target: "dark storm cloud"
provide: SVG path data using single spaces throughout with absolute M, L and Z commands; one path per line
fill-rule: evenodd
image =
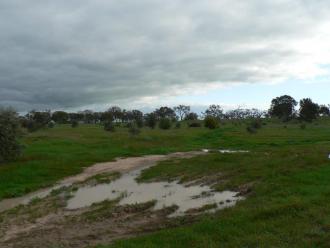
M 311 54 L 306 59 L 304 45 L 298 42 L 315 35 L 328 21 L 330 3 L 326 1 L 259 1 L 171 0 L 167 1 L 153 0 L 130 1 L 126 0 L 87 0 L 57 1 L 41 0 L 28 1 L 20 0 L 0 1 L 0 104 L 11 105 L 21 110 L 48 108 L 67 108 L 118 102 L 129 104 L 145 97 L 170 94 L 180 95 L 180 89 L 184 90 L 192 86 L 204 88 L 211 83 L 219 85 L 238 82 L 247 83 L 270 82 L 292 77 L 299 77 L 305 66 L 315 68 L 308 75 L 318 75 L 317 65 L 327 63 L 323 58 L 315 59 L 312 55 L 316 52 L 308 50 Z M 310 60 L 301 66 L 302 59 Z

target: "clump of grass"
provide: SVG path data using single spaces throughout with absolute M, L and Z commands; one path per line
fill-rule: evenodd
M 58 196 L 60 194 L 69 190 L 69 187 L 65 186 L 62 186 L 62 187 L 55 189 L 53 189 L 50 193 L 51 196 Z
M 196 121 L 188 123 L 188 127 L 193 128 L 197 128 L 202 126 L 203 125 L 199 122 Z
M 107 173 L 104 173 L 98 174 L 87 179 L 83 184 L 107 184 L 111 182 L 120 178 L 121 174 L 118 172 L 111 172 Z
M 29 203 L 32 205 L 35 205 L 39 203 L 39 201 L 40 203 L 42 199 L 39 197 L 33 197 L 35 198 L 31 199 Z
M 261 120 L 259 119 L 253 119 L 248 125 L 246 129 L 248 133 L 255 134 L 253 133 L 257 133 L 257 130 L 262 128 L 263 124 Z
M 145 210 L 149 209 L 155 205 L 157 201 L 150 201 L 143 203 L 120 206 L 117 205 L 121 198 L 120 196 L 119 198 L 118 198 L 114 200 L 106 200 L 100 203 L 94 203 L 91 207 L 92 210 L 89 211 L 84 213 L 83 216 L 87 221 L 95 221 L 106 218 L 110 218 L 129 213 L 141 212 Z
M 135 125 L 131 125 L 129 128 L 128 132 L 129 132 L 131 136 L 136 136 L 140 134 L 141 132 L 141 130 Z
M 104 123 L 104 130 L 110 132 L 115 132 L 115 126 L 113 122 L 108 121 Z
M 95 221 L 103 218 L 107 218 L 112 217 L 113 210 L 116 205 L 119 201 L 119 199 L 115 199 L 117 200 L 106 200 L 102 202 L 92 204 L 91 208 L 92 210 L 86 212 L 81 216 L 88 221 Z

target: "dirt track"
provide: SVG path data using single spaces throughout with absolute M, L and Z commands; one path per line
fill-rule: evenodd
M 106 201 L 87 208 L 75 210 L 67 210 L 65 206 L 67 198 L 67 192 L 64 191 L 57 194 L 51 194 L 30 204 L 24 206 L 20 206 L 4 212 L 0 214 L 0 247 L 18 247 L 35 248 L 54 247 L 54 245 L 61 247 L 84 247 L 101 243 L 108 243 L 118 239 L 133 236 L 171 226 L 176 226 L 178 222 L 174 219 L 168 219 L 167 215 L 173 211 L 173 207 L 169 207 L 161 210 L 152 211 L 153 202 L 148 202 L 143 204 L 122 206 L 118 206 L 113 202 Z M 102 173 L 115 172 L 125 172 L 145 166 L 152 166 L 161 161 L 176 158 L 189 158 L 207 153 L 196 151 L 198 152 L 175 153 L 167 155 L 154 155 L 139 157 L 117 159 L 116 161 L 104 163 L 99 163 L 85 169 L 81 174 L 67 178 L 58 183 L 60 185 L 70 185 L 80 183 L 91 177 Z M 33 198 L 33 193 L 27 196 L 15 199 L 6 200 L 0 203 L 0 207 L 5 205 L 16 204 L 23 200 Z M 194 217 L 190 216 L 181 219 L 180 224 L 193 221 Z M 40 192 L 49 193 L 51 189 L 47 189 Z

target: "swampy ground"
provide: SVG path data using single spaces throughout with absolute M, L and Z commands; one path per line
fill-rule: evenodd
M 25 151 L 21 159 L 15 162 L 0 166 L 0 198 L 7 198 L 21 195 L 52 184 L 61 179 L 81 172 L 83 168 L 98 162 L 109 161 L 117 157 L 123 157 L 197 150 L 207 148 L 225 148 L 249 150 L 250 153 L 227 154 L 213 153 L 201 156 L 163 161 L 140 174 L 139 181 L 170 180 L 178 180 L 185 182 L 201 180 L 210 184 L 217 190 L 237 190 L 247 195 L 246 200 L 238 202 L 237 206 L 210 214 L 168 222 L 163 212 L 157 213 L 156 221 L 146 230 L 144 226 L 135 225 L 124 229 L 134 231 L 118 236 L 119 240 L 115 239 L 103 240 L 104 235 L 93 228 L 94 240 L 99 240 L 100 246 L 95 242 L 91 243 L 92 247 L 259 247 L 330 247 L 330 161 L 327 156 L 330 151 L 330 120 L 324 119 L 307 125 L 306 129 L 301 129 L 299 123 L 284 124 L 276 121 L 269 121 L 255 134 L 248 134 L 245 125 L 227 123 L 218 129 L 210 130 L 203 128 L 188 128 L 172 129 L 168 131 L 143 129 L 140 135 L 134 137 L 130 136 L 125 128 L 118 128 L 115 133 L 105 133 L 99 125 L 82 125 L 75 129 L 65 125 L 57 126 L 53 129 L 42 130 L 24 137 Z M 97 224 L 114 221 L 105 214 Z M 67 233 L 74 232 L 76 225 L 66 223 Z M 94 206 L 94 216 L 102 213 L 102 206 Z M 0 228 L 5 229 L 4 224 L 9 213 L 0 219 Z M 52 243 L 50 247 L 65 247 L 59 237 L 57 246 Z M 144 223 L 139 217 L 141 211 L 136 211 L 136 223 Z M 120 218 L 122 210 L 116 210 L 114 217 Z M 74 218 L 72 223 L 84 223 L 83 228 L 89 225 Z M 148 206 L 140 206 L 143 211 L 149 211 Z M 60 198 L 49 199 L 61 203 Z M 41 212 L 31 211 L 38 216 Z M 129 213 L 136 210 L 124 210 Z M 111 230 L 109 222 L 109 232 L 117 230 Z

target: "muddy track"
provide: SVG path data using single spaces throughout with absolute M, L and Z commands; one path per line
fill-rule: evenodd
M 85 247 L 97 244 L 103 244 L 111 242 L 118 239 L 134 236 L 172 226 L 193 221 L 196 217 L 190 216 L 182 217 L 180 220 L 167 218 L 168 214 L 175 211 L 174 207 L 169 207 L 156 211 L 152 210 L 154 202 L 123 206 L 117 206 L 114 202 L 106 201 L 85 208 L 74 210 L 65 209 L 66 199 L 65 191 L 58 194 L 49 194 L 53 187 L 18 198 L 5 200 L 0 203 L 0 223 L 0 247 L 20 247 L 24 248 L 53 247 Z M 140 157 L 126 158 L 121 158 L 111 162 L 99 163 L 87 168 L 80 174 L 65 179 L 58 183 L 57 188 L 66 185 L 66 186 L 82 182 L 93 176 L 104 173 L 115 172 L 119 172 L 123 173 L 146 166 L 150 167 L 161 161 L 178 158 L 189 158 L 207 153 L 196 151 L 195 152 L 177 153 L 166 155 L 153 155 Z M 25 205 L 16 206 L 34 198 L 36 195 L 43 198 Z
M 204 155 L 207 153 L 200 151 L 194 151 L 190 152 L 181 152 L 173 153 L 166 155 L 150 155 L 139 157 L 119 158 L 114 161 L 95 164 L 87 168 L 81 173 L 77 175 L 70 177 L 64 179 L 59 182 L 53 187 L 42 189 L 38 191 L 30 193 L 24 196 L 15 198 L 7 199 L 0 201 L 0 212 L 8 210 L 22 204 L 28 203 L 32 199 L 36 197 L 42 198 L 49 194 L 53 189 L 55 189 L 84 181 L 91 177 L 102 173 L 115 172 L 125 173 L 131 170 L 140 168 L 145 166 L 149 167 L 154 165 L 161 161 L 176 158 L 189 158 L 200 155 Z

